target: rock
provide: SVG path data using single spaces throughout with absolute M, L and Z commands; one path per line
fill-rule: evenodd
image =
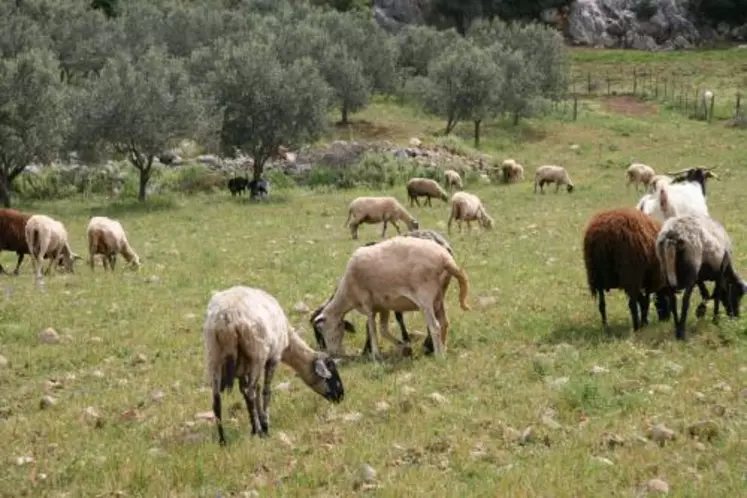
M 623 446 L 625 441 L 622 437 L 614 433 L 608 432 L 603 432 L 601 439 L 601 445 L 608 449 L 614 449 L 619 446 Z
M 372 11 L 373 17 L 379 26 L 390 31 L 396 31 L 404 24 L 422 24 L 428 15 L 430 10 L 430 3 L 422 0 L 373 0 Z
M 702 441 L 704 440 L 709 441 L 718 436 L 719 434 L 719 426 L 714 420 L 702 420 L 688 426 L 687 431 L 691 437 L 696 437 Z
M 681 373 L 684 369 L 685 368 L 675 362 L 669 361 L 665 364 L 665 369 L 672 373 L 677 374 Z
M 524 445 L 531 443 L 534 439 L 534 431 L 532 426 L 529 426 L 523 430 L 519 436 L 518 440 L 519 444 Z
M 104 372 L 100 370 L 97 369 L 97 370 L 92 371 L 91 375 L 97 378 L 104 378 L 105 376 Z
M 136 421 L 140 422 L 145 418 L 143 414 L 139 411 L 135 409 L 130 409 L 123 411 L 120 415 L 120 419 L 123 421 Z
M 410 147 L 416 147 L 418 148 L 422 146 L 422 141 L 416 137 L 414 137 L 409 140 Z
M 289 391 L 291 387 L 291 383 L 289 382 L 282 382 L 277 384 L 274 388 L 275 391 L 282 392 L 287 392 Z
M 607 368 L 596 365 L 590 369 L 589 373 L 592 375 L 597 375 L 605 373 L 608 373 L 609 371 Z
M 157 390 L 152 391 L 150 395 L 150 399 L 155 403 L 162 403 L 163 400 L 165 396 L 165 392 L 161 389 L 157 389 Z
M 145 279 L 145 283 L 151 284 L 155 284 L 160 282 L 160 277 L 153 275 L 151 275 Z
M 376 478 L 377 473 L 374 468 L 367 464 L 363 463 L 360 468 L 360 477 L 362 481 L 368 483 L 373 482 Z
M 561 388 L 565 385 L 570 381 L 570 377 L 558 377 L 560 378 L 553 379 L 549 379 L 547 380 L 548 386 L 552 389 L 556 390 Z
M 670 489 L 667 482 L 657 478 L 652 479 L 646 483 L 646 488 L 650 491 L 658 492 L 668 494 Z
M 359 412 L 351 412 L 344 415 L 343 414 L 342 420 L 347 423 L 354 423 L 358 421 L 362 418 L 362 414 Z
M 243 498 L 255 498 L 260 496 L 260 494 L 257 490 L 253 489 L 250 490 L 241 492 L 241 497 Z
M 293 448 L 294 446 L 293 442 L 292 441 L 288 435 L 284 432 L 280 430 L 277 434 L 277 438 L 284 444 L 289 448 Z
M 100 414 L 97 409 L 89 405 L 84 411 L 84 418 L 87 423 L 94 426 L 94 427 L 99 428 L 103 427 L 103 421 Z
M 599 456 L 597 456 L 593 459 L 599 462 L 609 466 L 613 466 L 615 464 L 611 460 L 605 457 Z
M 51 396 L 47 395 L 43 396 L 40 402 L 40 409 L 44 409 L 48 408 L 57 404 L 57 399 Z
M 375 403 L 375 410 L 378 412 L 384 412 L 389 410 L 390 408 L 390 404 L 385 401 L 382 400 Z
M 482 297 L 478 297 L 478 300 L 479 306 L 485 308 L 493 305 L 497 302 L 497 298 L 496 298 L 492 296 L 480 296 Z
M 5 356 L 1 355 L 0 356 L 0 368 L 3 368 L 8 366 L 9 362 L 7 358 Z
M 58 334 L 53 328 L 49 327 L 39 333 L 39 339 L 41 343 L 48 344 L 55 344 L 59 343 L 60 339 Z
M 309 312 L 310 310 L 308 306 L 304 303 L 304 302 L 300 301 L 295 304 L 293 308 L 294 312 L 301 314 L 304 314 Z
M 714 389 L 719 390 L 726 392 L 730 392 L 732 390 L 730 385 L 727 383 L 723 381 L 721 381 L 714 386 Z
M 32 463 L 36 460 L 31 456 L 21 456 L 16 459 L 16 463 L 18 466 L 22 466 L 27 464 Z
M 676 433 L 672 430 L 667 427 L 663 424 L 656 424 L 650 428 L 648 436 L 654 441 L 662 445 L 667 441 L 676 439 Z
M 547 415 L 543 415 L 541 418 L 541 422 L 547 427 L 553 430 L 559 430 L 563 429 L 563 426 L 558 422 L 551 417 Z
M 448 403 L 448 401 L 446 397 L 437 392 L 433 392 L 428 395 L 429 398 L 439 404 L 444 404 Z
M 656 384 L 651 386 L 651 391 L 664 394 L 669 394 L 673 391 L 672 387 L 666 384 Z
M 139 353 L 134 357 L 132 361 L 133 365 L 142 364 L 147 362 L 147 357 L 145 354 Z
M 209 421 L 214 420 L 215 416 L 214 412 L 210 411 L 206 412 L 202 412 L 198 413 L 195 415 L 195 419 L 200 420 L 205 420 Z

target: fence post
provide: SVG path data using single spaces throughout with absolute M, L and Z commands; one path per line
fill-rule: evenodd
M 591 94 L 592 92 L 592 84 L 591 73 L 589 72 L 587 72 L 587 94 Z
M 658 76 L 657 76 L 655 77 L 654 78 L 654 98 L 658 100 L 659 92 L 658 80 Z
M 664 98 L 666 101 L 667 97 L 667 91 L 668 79 L 666 76 L 664 79 Z
M 606 74 L 607 91 L 607 95 L 609 96 L 611 92 L 611 87 L 609 73 Z
M 578 107 L 578 99 L 577 94 L 574 93 L 573 100 L 574 98 L 573 113 L 573 121 L 576 121 L 577 119 Z
M 710 102 L 710 109 L 706 112 L 708 112 L 708 118 L 707 116 L 708 124 L 712 122 L 714 107 L 715 99 L 715 95 L 714 93 L 711 97 Z
M 635 96 L 637 92 L 637 71 L 635 67 L 633 70 L 633 95 Z
M 737 93 L 736 98 L 735 115 L 735 119 L 739 118 L 740 114 L 741 97 L 741 93 Z

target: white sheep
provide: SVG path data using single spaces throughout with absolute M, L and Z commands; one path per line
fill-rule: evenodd
M 435 355 L 441 357 L 444 353 L 448 329 L 448 321 L 445 309 L 445 288 L 451 276 L 457 279 L 460 289 L 459 300 L 463 310 L 470 310 L 466 302 L 469 290 L 469 283 L 466 273 L 460 268 L 446 249 L 430 240 L 412 237 L 397 236 L 374 245 L 360 247 L 354 251 L 349 259 L 334 295 L 326 304 L 313 321 L 316 332 L 322 336 L 332 354 L 343 354 L 342 341 L 345 314 L 354 309 L 367 316 L 367 331 L 371 344 L 371 352 L 374 359 L 380 357 L 376 337 L 375 314 L 384 310 L 404 312 L 422 310 L 434 348 Z M 388 322 L 388 314 L 385 321 L 382 313 L 382 325 Z
M 448 195 L 435 180 L 424 178 L 411 178 L 406 185 L 406 189 L 411 208 L 415 204 L 420 206 L 418 198 L 422 197 L 426 198 L 424 205 L 431 206 L 431 198 L 438 198 L 445 202 L 448 202 Z
M 663 223 L 670 217 L 689 214 L 699 214 L 708 216 L 709 214 L 706 202 L 706 183 L 708 178 L 719 178 L 710 169 L 702 168 L 692 168 L 671 174 L 676 178 L 671 182 L 661 181 L 657 182 L 656 189 L 653 193 L 644 195 L 636 205 L 639 210 Z
M 121 254 L 125 259 L 134 269 L 138 269 L 141 265 L 140 259 L 129 243 L 124 230 L 120 222 L 103 216 L 91 217 L 87 228 L 87 232 L 89 253 L 89 263 L 92 271 L 94 267 L 94 256 L 100 253 L 103 257 L 103 263 L 105 270 L 110 266 L 113 272 L 117 258 L 117 254 Z
M 350 203 L 348 211 L 348 217 L 345 223 L 345 227 L 349 224 L 353 240 L 358 239 L 358 226 L 363 223 L 374 224 L 383 222 L 383 228 L 381 236 L 385 237 L 388 222 L 393 224 L 399 234 L 401 233 L 400 229 L 396 222 L 398 220 L 405 222 L 409 230 L 414 230 L 419 228 L 418 222 L 395 197 L 358 197 Z
M 695 286 L 705 281 L 716 281 L 713 295 L 714 303 L 714 324 L 718 321 L 719 302 L 723 302 L 729 316 L 739 316 L 739 304 L 747 286 L 737 274 L 733 267 L 731 240 L 723 226 L 711 217 L 697 214 L 669 218 L 664 224 L 657 238 L 656 253 L 672 291 L 670 296 L 675 320 L 675 330 L 677 339 L 684 339 L 690 297 Z M 675 291 L 684 289 L 680 316 L 677 315 Z
M 235 286 L 213 294 L 209 302 L 203 328 L 206 381 L 212 386 L 213 410 L 216 418 L 220 445 L 225 444 L 221 410 L 221 392 L 232 389 L 236 377 L 239 381 L 239 386 L 248 408 L 253 433 L 265 438 L 269 433 L 269 419 L 268 412 L 271 396 L 271 386 L 276 367 L 280 361 L 292 367 L 309 387 L 328 400 L 338 403 L 344 399 L 344 388 L 334 361 L 327 354 L 315 351 L 292 329 L 284 311 L 276 299 L 261 289 L 239 286 Z M 260 380 L 264 374 L 261 401 L 259 398 Z
M 554 165 L 545 165 L 537 168 L 535 173 L 534 190 L 536 194 L 538 185 L 540 188 L 540 192 L 544 194 L 543 185 L 551 183 L 556 183 L 556 193 L 558 193 L 560 186 L 565 185 L 569 194 L 574 190 L 574 186 L 565 168 Z
M 637 192 L 639 184 L 643 185 L 645 190 L 652 182 L 656 174 L 653 168 L 645 164 L 633 162 L 629 166 L 626 171 L 626 177 L 627 181 L 626 186 L 627 190 L 631 184 L 634 184 Z
M 462 179 L 458 172 L 452 169 L 448 169 L 444 171 L 445 182 L 446 188 L 450 190 L 454 188 L 461 190 L 463 188 L 463 184 Z
M 501 166 L 503 179 L 504 183 L 510 183 L 518 181 L 522 181 L 524 178 L 524 169 L 522 165 L 518 163 L 512 158 L 508 158 L 503 161 Z
M 649 184 L 649 188 L 651 193 L 655 193 L 660 185 L 668 185 L 672 183 L 673 179 L 671 176 L 664 174 L 656 174 L 651 180 Z
M 34 275 L 38 282 L 42 277 L 42 261 L 45 257 L 49 257 L 50 263 L 44 274 L 49 274 L 54 263 L 61 265 L 65 270 L 72 273 L 74 260 L 83 259 L 72 251 L 69 244 L 67 231 L 62 223 L 46 215 L 36 214 L 30 217 L 26 223 L 25 230 L 25 236 L 31 257 Z
M 454 219 L 457 222 L 460 233 L 462 229 L 462 221 L 467 222 L 468 229 L 471 229 L 471 221 L 478 221 L 481 226 L 486 229 L 492 229 L 494 221 L 488 214 L 479 198 L 473 194 L 462 191 L 454 194 L 451 199 L 451 210 L 447 225 L 447 229 L 449 234 L 451 233 L 451 226 Z

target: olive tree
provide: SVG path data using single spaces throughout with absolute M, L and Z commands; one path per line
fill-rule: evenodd
M 149 49 L 140 59 L 135 60 L 126 52 L 119 52 L 106 63 L 99 77 L 89 80 L 77 101 L 75 113 L 77 143 L 95 147 L 109 144 L 119 154 L 124 155 L 139 172 L 139 187 L 138 200 L 143 201 L 146 197 L 146 188 L 151 177 L 154 160 L 172 141 L 183 138 L 196 138 L 213 130 L 216 122 L 208 112 L 206 101 L 191 83 L 182 60 L 167 56 L 162 46 Z
M 65 88 L 59 78 L 59 66 L 54 54 L 47 50 L 34 48 L 21 53 L 17 57 L 0 59 L 0 202 L 6 207 L 10 207 L 13 182 L 29 164 L 35 161 L 47 162 L 56 154 L 63 143 L 68 127 L 68 120 L 65 104 Z
M 422 88 L 421 95 L 426 110 L 447 119 L 445 133 L 449 134 L 460 121 L 471 121 L 474 126 L 474 145 L 479 148 L 480 138 L 480 128 L 483 121 L 495 114 L 498 108 L 498 95 L 502 85 L 503 73 L 492 50 L 481 48 L 463 40 L 448 48 L 429 65 L 427 78 L 415 78 L 410 83 Z
M 217 104 L 222 111 L 221 141 L 227 153 L 232 154 L 238 149 L 251 155 L 253 162 L 253 179 L 260 180 L 266 161 L 275 154 L 280 146 L 296 147 L 318 138 L 324 127 L 331 94 L 312 59 L 304 58 L 285 64 L 279 61 L 273 48 L 258 41 L 252 41 L 243 44 L 227 46 L 222 52 L 216 54 L 215 68 L 208 79 L 212 93 L 217 96 Z

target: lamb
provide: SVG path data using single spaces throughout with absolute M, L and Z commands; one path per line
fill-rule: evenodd
M 25 228 L 26 240 L 32 260 L 34 275 L 38 282 L 42 276 L 41 270 L 42 260 L 45 256 L 50 257 L 51 261 L 44 274 L 49 274 L 54 263 L 60 261 L 66 271 L 73 273 L 73 262 L 82 258 L 71 250 L 66 229 L 62 223 L 45 215 L 35 214 L 28 219 Z
M 658 175 L 654 175 L 649 184 L 649 188 L 652 193 L 656 192 L 660 185 L 668 185 L 672 183 L 673 179 L 671 176 L 663 174 Z
M 452 169 L 447 169 L 444 173 L 446 189 L 451 190 L 454 188 L 461 190 L 463 187 L 462 179 L 458 172 Z
M 714 304 L 714 323 L 718 323 L 719 303 L 723 302 L 729 316 L 739 316 L 739 304 L 743 295 L 747 290 L 747 285 L 735 271 L 732 262 L 732 249 L 730 237 L 722 225 L 712 217 L 696 214 L 672 217 L 664 223 L 656 242 L 656 253 L 666 274 L 668 283 L 673 291 L 684 290 L 680 315 L 678 320 L 674 291 L 670 298 L 674 315 L 676 339 L 685 340 L 685 328 L 691 294 L 696 284 L 707 280 L 716 282 L 713 294 Z
M 399 234 L 401 233 L 400 229 L 396 222 L 398 220 L 405 222 L 409 230 L 415 230 L 419 228 L 418 221 L 393 197 L 358 197 L 351 202 L 349 206 L 348 215 L 345 226 L 349 224 L 352 236 L 355 241 L 358 237 L 358 226 L 363 223 L 373 224 L 383 222 L 382 238 L 385 236 L 388 222 L 393 224 Z
M 406 189 L 411 208 L 415 204 L 420 205 L 418 199 L 420 197 L 426 197 L 425 205 L 432 206 L 431 201 L 433 197 L 438 198 L 445 202 L 448 202 L 448 195 L 435 180 L 425 178 L 411 178 L 406 185 Z
M 626 189 L 628 189 L 631 184 L 634 184 L 637 192 L 639 184 L 642 184 L 646 189 L 651 184 L 656 174 L 653 168 L 645 164 L 633 162 L 628 166 L 626 173 L 627 182 Z
M 410 338 L 405 325 L 402 312 L 395 311 L 395 319 L 399 326 L 401 332 L 402 338 L 401 342 L 388 335 L 388 310 L 379 311 L 380 317 L 380 323 L 387 323 L 381 326 L 386 332 L 386 338 L 403 348 L 403 355 L 407 356 L 411 355 Z M 447 240 L 439 233 L 433 230 L 416 230 L 405 233 L 404 236 L 421 238 L 431 240 L 437 243 L 446 249 L 450 255 L 454 255 L 453 250 Z M 312 325 L 315 318 L 319 315 L 326 304 L 334 297 L 334 293 L 325 302 L 312 312 L 309 320 Z M 433 351 L 433 344 L 429 334 L 425 339 L 423 345 L 423 350 L 425 354 L 431 354 Z M 314 329 L 315 337 L 317 344 L 320 349 L 326 349 L 326 344 L 321 333 Z M 344 330 L 350 333 L 356 333 L 354 325 L 347 320 L 343 320 Z M 367 337 L 364 347 L 361 354 L 364 355 L 371 353 L 371 345 L 370 338 Z M 363 246 L 375 245 L 378 242 L 369 242 Z M 448 285 L 448 280 L 444 288 L 445 293 Z
M 445 289 L 451 276 L 457 279 L 460 289 L 459 300 L 463 310 L 471 309 L 466 302 L 469 290 L 468 277 L 445 248 L 429 240 L 413 237 L 398 236 L 371 246 L 360 247 L 353 252 L 333 297 L 324 307 L 314 320 L 314 327 L 323 337 L 333 354 L 342 353 L 343 319 L 349 311 L 355 309 L 367 316 L 367 330 L 372 346 L 372 355 L 375 360 L 380 356 L 376 338 L 375 313 L 382 310 L 405 312 L 419 309 L 423 311 L 436 356 L 442 357 L 445 349 L 449 323 L 445 311 Z
M 13 209 L 0 209 L 0 251 L 11 251 L 17 253 L 17 264 L 12 274 L 17 275 L 25 255 L 29 254 L 28 245 L 26 241 L 25 230 L 26 223 L 31 216 L 30 214 L 20 212 Z M 0 274 L 6 272 L 0 264 Z
M 140 259 L 129 243 L 121 223 L 107 217 L 97 216 L 91 218 L 87 227 L 87 231 L 89 254 L 89 263 L 92 271 L 94 267 L 94 256 L 100 253 L 103 257 L 103 263 L 105 271 L 110 266 L 112 271 L 114 271 L 117 257 L 117 254 L 121 254 L 133 269 L 138 269 L 141 265 Z
M 263 290 L 244 286 L 234 286 L 225 290 L 214 293 L 209 302 L 203 328 L 205 361 L 205 380 L 212 386 L 213 409 L 216 419 L 220 445 L 226 444 L 222 423 L 221 393 L 226 390 L 232 390 L 235 378 L 239 378 L 239 387 L 247 405 L 253 433 L 263 438 L 269 436 L 269 423 L 268 410 L 271 398 L 271 386 L 277 364 L 281 361 L 293 368 L 310 388 L 331 402 L 340 403 L 344 398 L 344 388 L 335 363 L 327 354 L 314 351 L 291 327 L 284 311 L 276 299 Z M 259 399 L 260 379 L 264 374 L 261 400 Z
M 449 235 L 451 231 L 452 220 L 457 220 L 458 227 L 460 232 L 462 231 L 462 221 L 467 222 L 468 229 L 471 229 L 471 221 L 477 220 L 482 227 L 486 229 L 492 229 L 494 222 L 493 218 L 489 216 L 478 196 L 462 191 L 454 194 L 451 200 L 451 213 L 447 225 Z
M 570 193 L 574 190 L 574 186 L 567 172 L 563 167 L 552 165 L 539 166 L 535 172 L 534 193 L 536 194 L 538 185 L 540 188 L 540 192 L 544 194 L 543 185 L 551 183 L 556 183 L 556 193 L 558 193 L 560 186 L 565 185 L 568 193 Z
M 232 196 L 241 195 L 247 188 L 249 182 L 247 178 L 241 177 L 235 177 L 228 180 L 227 186 L 230 191 Z
M 657 293 L 656 300 L 657 311 L 660 320 L 667 320 L 669 316 L 666 298 L 666 283 L 656 253 L 656 239 L 661 223 L 632 208 L 623 207 L 599 212 L 591 218 L 585 230 L 583 250 L 588 287 L 591 295 L 598 298 L 598 307 L 605 331 L 609 333 L 606 310 L 605 292 L 614 289 L 620 289 L 626 292 L 634 330 L 638 330 L 648 324 L 648 312 L 651 293 Z
M 518 181 L 522 181 L 524 178 L 524 170 L 522 165 L 518 163 L 513 159 L 510 158 L 503 161 L 501 169 L 504 183 L 510 183 Z

